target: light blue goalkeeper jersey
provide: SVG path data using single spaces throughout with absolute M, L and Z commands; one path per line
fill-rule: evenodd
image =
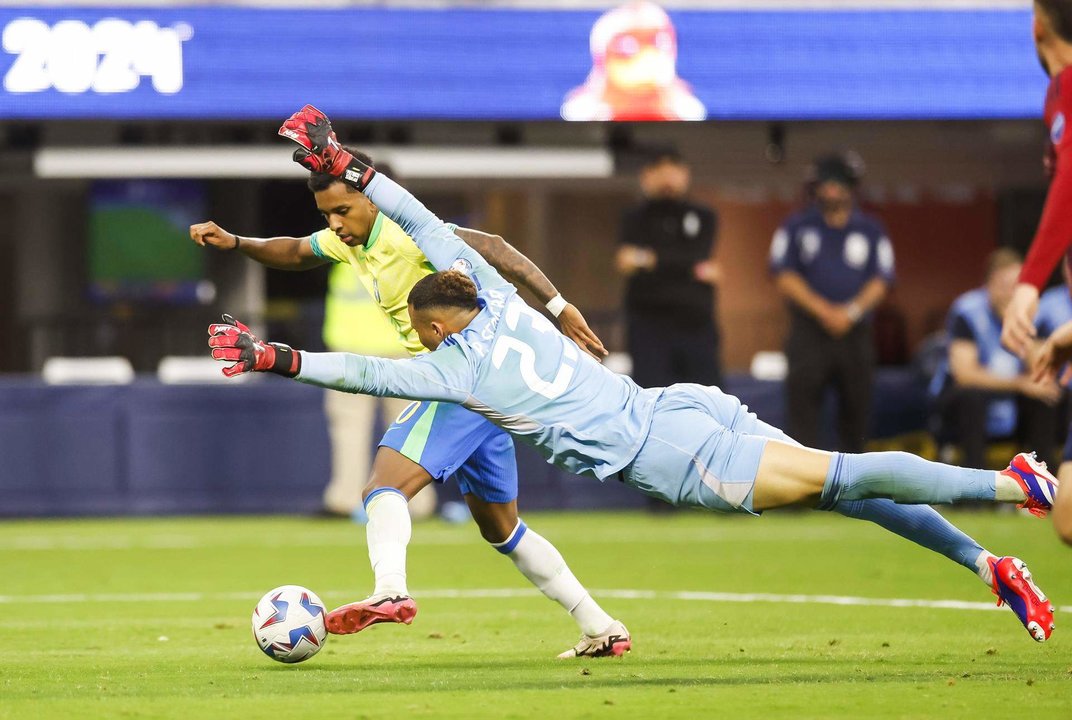
M 408 233 L 438 270 L 453 269 L 467 273 L 477 285 L 481 311 L 463 331 L 448 337 L 436 351 L 414 359 L 390 360 L 345 353 L 305 354 L 300 381 L 364 394 L 456 402 L 488 418 L 522 441 L 532 444 L 548 461 L 573 473 L 606 479 L 634 460 L 650 429 L 655 402 L 663 389 L 642 389 L 630 379 L 604 368 L 556 329 L 552 323 L 517 296 L 515 288 L 411 194 L 383 175 L 377 175 L 365 190 L 371 201 Z

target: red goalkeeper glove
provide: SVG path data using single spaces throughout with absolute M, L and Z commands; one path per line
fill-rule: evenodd
M 300 370 L 301 354 L 288 346 L 280 343 L 267 343 L 256 338 L 248 327 L 228 314 L 223 314 L 223 323 L 209 325 L 208 332 L 212 359 L 235 363 L 222 369 L 223 374 L 228 377 L 248 372 L 271 372 L 288 377 L 295 377 Z
M 362 191 L 375 175 L 375 170 L 358 159 L 341 147 L 326 115 L 311 105 L 307 105 L 287 119 L 279 130 L 279 134 L 298 143 L 301 147 L 294 152 L 293 159 L 311 171 L 330 175 Z

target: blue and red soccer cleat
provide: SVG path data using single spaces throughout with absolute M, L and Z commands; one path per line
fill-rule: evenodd
M 1058 489 L 1058 480 L 1048 471 L 1045 463 L 1037 460 L 1035 453 L 1020 453 L 1014 457 L 1007 469 L 1002 471 L 1003 474 L 1015 480 L 1023 490 L 1027 498 L 1023 503 L 1017 506 L 1039 517 L 1044 517 L 1051 508 Z
M 339 607 L 327 614 L 325 624 L 329 633 L 341 635 L 356 633 L 374 624 L 386 622 L 411 624 L 417 612 L 417 605 L 410 596 L 385 594 L 373 596 L 364 600 Z
M 1014 611 L 1031 636 L 1038 642 L 1043 642 L 1049 638 L 1054 628 L 1054 608 L 1045 595 L 1032 580 L 1032 576 L 1025 563 L 1017 558 L 1008 556 L 999 558 L 989 558 L 988 563 L 992 573 L 993 591 L 998 598 L 998 606 L 1004 604 Z

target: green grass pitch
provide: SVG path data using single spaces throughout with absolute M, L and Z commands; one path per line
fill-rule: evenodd
M 269 517 L 0 522 L 0 718 L 698 718 L 992 718 L 1000 716 L 1072 719 L 1072 550 L 1058 544 L 1048 523 L 1016 514 L 952 513 L 953 520 L 995 552 L 1021 555 L 1059 608 L 1054 638 L 1036 645 L 1008 609 L 838 605 L 785 595 L 991 602 L 990 593 L 970 573 L 871 525 L 821 513 L 772 514 L 760 519 L 682 513 L 666 517 L 637 514 L 531 514 L 525 520 L 559 547 L 578 576 L 634 635 L 634 651 L 623 659 L 556 661 L 553 656 L 576 641 L 576 627 L 558 606 L 532 593 L 510 563 L 481 542 L 473 525 L 416 524 L 408 577 L 421 609 L 412 627 L 379 625 L 355 636 L 331 638 L 317 657 L 295 667 L 274 663 L 255 647 L 249 625 L 253 604 L 269 588 L 290 582 L 312 588 L 330 607 L 364 596 L 370 588 L 363 529 L 345 522 Z M 770 593 L 765 601 L 735 602 L 714 594 Z

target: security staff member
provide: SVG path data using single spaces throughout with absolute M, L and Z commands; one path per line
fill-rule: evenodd
M 786 384 L 789 435 L 812 448 L 819 446 L 819 417 L 826 388 L 837 388 L 840 449 L 847 452 L 863 452 L 869 417 L 874 364 L 870 311 L 884 298 L 894 277 L 894 253 L 882 223 L 856 209 L 854 195 L 863 165 L 854 154 L 819 157 L 813 166 L 810 186 L 812 202 L 806 209 L 788 218 L 773 236 L 769 262 L 779 291 L 787 299 L 790 312 L 790 331 L 786 346 L 788 373 Z
M 718 225 L 717 215 L 712 209 L 687 200 L 691 177 L 688 166 L 674 148 L 660 148 L 650 153 L 639 177 L 645 201 L 625 212 L 615 266 L 628 279 L 626 292 L 627 344 L 633 365 L 632 377 L 642 387 L 665 386 L 683 381 L 714 385 L 722 383 L 718 328 L 715 321 L 715 288 L 719 279 L 719 269 L 713 258 Z

